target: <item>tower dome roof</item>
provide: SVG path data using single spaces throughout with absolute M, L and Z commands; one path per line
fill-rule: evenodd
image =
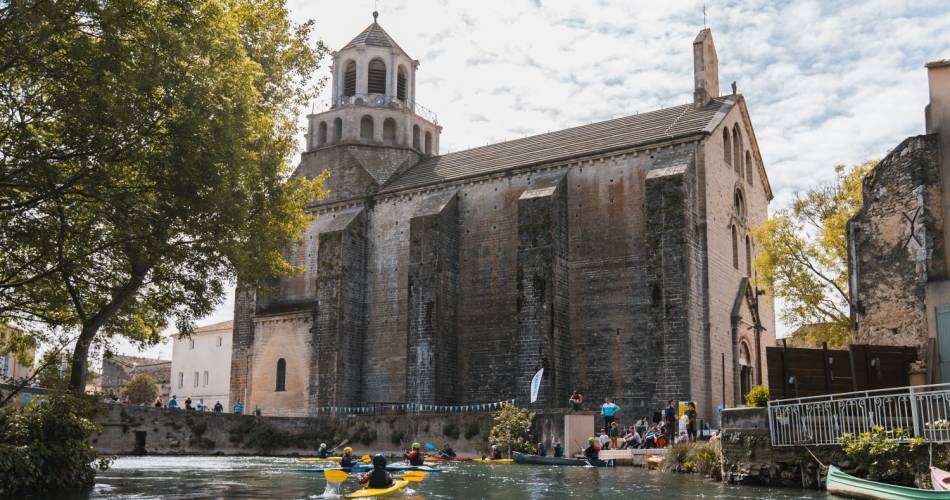
M 365 29 L 340 50 L 345 50 L 355 48 L 360 45 L 388 48 L 394 48 L 404 53 L 406 53 L 381 26 L 376 21 L 374 15 L 374 22 Z

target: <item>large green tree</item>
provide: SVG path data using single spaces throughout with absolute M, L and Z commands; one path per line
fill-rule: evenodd
M 296 149 L 298 112 L 320 86 L 310 78 L 326 51 L 314 38 L 312 23 L 294 24 L 281 0 L 15 0 L 0 7 L 0 255 L 0 320 L 44 325 L 48 331 L 71 333 L 75 342 L 70 371 L 69 389 L 80 392 L 85 385 L 90 347 L 119 335 L 145 345 L 155 343 L 171 318 L 184 331 L 221 301 L 226 283 L 251 284 L 264 277 L 295 272 L 280 251 L 297 240 L 308 222 L 305 205 L 324 195 L 321 179 L 290 178 L 289 160 Z
M 824 342 L 836 347 L 846 345 L 851 339 L 848 277 L 847 222 L 862 206 L 862 178 L 877 162 L 869 162 L 848 168 L 839 165 L 835 167 L 836 177 L 833 184 L 816 187 L 798 195 L 790 208 L 778 211 L 764 224 L 754 230 L 754 237 L 761 249 L 755 264 L 763 285 L 785 304 L 780 313 L 783 321 L 793 328 L 808 326 L 805 340 L 812 345 Z

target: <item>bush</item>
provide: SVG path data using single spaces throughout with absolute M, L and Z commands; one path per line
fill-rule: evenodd
M 143 373 L 139 373 L 132 377 L 125 385 L 122 390 L 123 397 L 128 400 L 131 404 L 150 404 L 154 402 L 158 395 L 157 381 L 150 375 Z
M 670 472 L 692 472 L 689 461 L 692 455 L 693 449 L 693 444 L 688 442 L 677 443 L 667 448 L 660 467 L 663 471 Z
M 770 398 L 769 389 L 764 385 L 756 385 L 745 396 L 746 406 L 751 407 L 765 407 Z
M 489 443 L 498 446 L 502 450 L 525 452 L 531 452 L 533 448 L 530 431 L 534 414 L 525 409 L 520 409 L 513 405 L 505 405 L 494 417 L 494 424 L 489 433 Z
M 689 470 L 717 480 L 721 480 L 722 464 L 722 457 L 720 447 L 718 443 L 696 444 L 693 448 L 691 456 L 687 459 L 686 466 Z
M 858 435 L 846 434 L 839 438 L 839 443 L 846 455 L 857 464 L 856 474 L 875 481 L 899 485 L 914 486 L 916 474 L 925 472 L 929 463 L 928 450 L 925 439 L 919 438 L 909 438 L 910 433 L 904 429 L 898 428 L 893 431 L 887 431 L 876 425 L 872 430 Z
M 90 437 L 102 429 L 91 420 L 96 407 L 91 400 L 60 394 L 52 396 L 42 404 L 36 404 L 21 408 L 0 408 L 0 497 L 8 498 L 89 491 L 92 487 L 97 472 L 107 470 L 112 458 L 97 458 L 97 453 L 89 443 Z

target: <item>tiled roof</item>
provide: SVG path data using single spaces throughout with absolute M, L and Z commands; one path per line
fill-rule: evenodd
M 201 333 L 211 331 L 229 330 L 233 329 L 233 320 L 228 320 L 195 328 L 193 333 Z
M 374 22 L 353 39 L 340 50 L 345 50 L 356 47 L 362 44 L 370 46 L 390 48 L 402 49 L 377 22 Z
M 605 121 L 428 158 L 415 165 L 386 185 L 381 192 L 389 192 L 431 184 L 568 159 L 614 150 L 660 142 L 674 138 L 710 132 L 735 103 L 736 97 L 712 99 L 703 109 L 695 109 L 692 103 Z

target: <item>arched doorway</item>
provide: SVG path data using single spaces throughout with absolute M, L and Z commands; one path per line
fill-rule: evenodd
M 753 370 L 751 360 L 750 352 L 746 342 L 740 342 L 739 351 L 739 375 L 740 397 L 744 399 L 745 395 L 752 390 L 753 374 Z

